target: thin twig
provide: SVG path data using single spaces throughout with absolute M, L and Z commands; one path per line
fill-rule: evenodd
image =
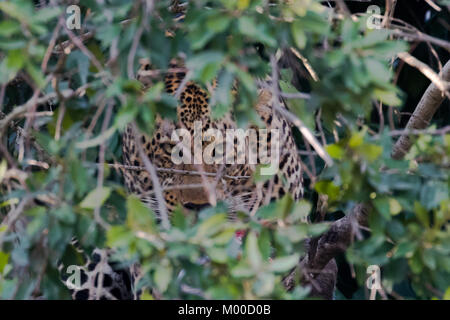
M 105 154 L 106 146 L 105 148 L 106 141 L 104 141 L 100 144 L 99 155 L 99 160 L 100 166 L 98 167 L 97 184 L 97 188 L 100 189 L 103 187 L 104 173 L 104 168 L 103 164 L 105 161 Z M 104 118 L 102 125 L 101 131 L 102 133 L 106 131 L 110 122 L 112 115 L 113 106 L 114 106 L 112 99 L 108 105 Z M 97 223 L 105 229 L 107 230 L 109 228 L 109 224 L 101 218 L 100 211 L 101 207 L 99 204 L 94 210 L 94 217 Z
M 417 129 L 412 129 L 394 130 L 389 132 L 388 135 L 391 136 L 415 135 L 421 135 L 425 134 L 432 135 L 444 135 L 450 132 L 450 125 L 449 125 L 439 129 L 427 129 L 423 130 Z M 378 135 L 373 138 L 377 138 L 380 136 Z
M 48 101 L 56 98 L 57 94 L 54 92 L 48 94 L 43 97 L 39 98 L 36 96 L 31 97 L 26 103 L 20 106 L 15 107 L 11 112 L 6 115 L 4 119 L 0 120 L 0 137 L 4 131 L 11 121 L 28 113 L 30 108 L 34 105 L 39 105 L 48 102 Z M 61 92 L 66 99 L 73 96 L 75 92 L 70 89 L 68 89 Z
M 273 106 L 274 110 L 278 112 L 282 116 L 297 127 L 305 138 L 316 151 L 318 154 L 325 162 L 329 166 L 333 166 L 333 160 L 314 135 L 304 124 L 299 118 L 285 108 L 281 107 L 279 102 L 278 79 L 277 63 L 275 58 L 272 54 L 271 58 L 272 76 L 272 80 L 275 84 L 272 85 L 272 95 L 273 102 Z
M 156 172 L 162 172 L 174 174 L 185 175 L 203 175 L 212 177 L 216 177 L 219 175 L 216 173 L 208 172 L 194 171 L 177 169 L 165 168 L 156 167 Z M 107 166 L 117 169 L 121 168 L 126 170 L 141 171 L 146 170 L 146 167 L 136 166 L 126 165 L 114 163 L 114 164 L 108 162 Z M 239 176 L 221 175 L 222 178 L 233 180 L 248 179 L 252 176 Z M 96 164 L 99 165 L 101 164 Z
M 144 14 L 142 18 L 141 22 L 137 30 L 133 39 L 130 51 L 127 58 L 127 72 L 129 79 L 135 79 L 134 70 L 134 62 L 137 50 L 141 37 L 146 26 L 150 26 L 150 22 L 149 20 L 150 14 L 153 10 L 154 4 L 153 0 L 146 0 L 145 2 L 146 4 L 144 10 Z
M 404 61 L 411 66 L 417 69 L 435 84 L 437 88 L 441 90 L 448 98 L 450 98 L 450 94 L 449 90 L 450 86 L 450 82 L 443 79 L 436 73 L 426 64 L 420 61 L 408 53 L 406 52 L 398 53 L 398 57 Z
M 24 196 L 24 197 L 17 207 L 10 211 L 6 216 L 0 225 L 1 228 L 2 226 L 2 231 L 0 234 L 0 248 L 2 248 L 3 243 L 3 239 L 7 232 L 23 212 L 26 206 L 32 201 L 33 197 L 32 195 L 28 194 Z
M 95 56 L 95 55 L 90 52 L 88 48 L 84 45 L 83 41 L 75 35 L 72 31 L 68 29 L 65 23 L 63 23 L 63 26 L 67 34 L 71 40 L 89 59 L 94 65 L 97 69 L 99 71 L 104 71 L 104 69 L 102 65 Z
M 170 223 L 167 211 L 166 204 L 160 182 L 157 173 L 156 169 L 148 157 L 143 148 L 140 140 L 137 134 L 138 131 L 137 126 L 133 121 L 132 125 L 132 129 L 134 133 L 135 138 L 135 142 L 138 150 L 139 156 L 144 163 L 145 168 L 149 174 L 152 182 L 155 194 L 158 204 L 159 214 L 161 219 L 161 223 L 162 227 L 166 230 L 170 230 Z
M 435 10 L 439 12 L 441 11 L 441 8 L 431 0 L 425 0 L 425 2 L 429 5 Z
M 48 62 L 50 58 L 54 48 L 55 47 L 57 38 L 58 38 L 59 32 L 61 28 L 61 23 L 62 19 L 60 18 L 55 28 L 54 28 L 52 36 L 44 56 L 43 60 L 41 64 L 41 69 L 43 73 L 45 73 L 47 69 Z

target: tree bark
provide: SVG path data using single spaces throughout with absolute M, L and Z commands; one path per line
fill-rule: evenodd
M 305 264 L 309 270 L 314 270 L 319 275 L 314 278 L 321 277 L 320 271 L 329 268 L 332 264 L 335 257 L 339 254 L 345 252 L 359 232 L 359 226 L 367 226 L 368 215 L 372 208 L 370 204 L 366 203 L 360 203 L 354 207 L 350 214 L 334 222 L 328 231 L 322 235 L 317 239 L 311 239 L 307 246 L 308 251 L 307 260 Z M 411 142 L 408 135 L 408 130 L 415 130 L 426 129 L 435 113 L 445 99 L 444 93 L 432 82 L 425 92 L 417 106 L 406 127 L 405 134 L 400 137 L 394 146 L 391 155 L 392 159 L 402 159 L 412 146 Z M 334 288 L 330 290 L 332 284 L 336 281 L 335 276 L 324 279 L 325 283 L 318 281 L 321 288 L 312 288 L 312 294 L 326 299 L 330 299 L 330 293 Z M 450 81 L 450 61 L 448 61 L 443 68 L 440 74 L 442 80 L 446 82 Z
M 444 93 L 432 82 L 422 97 L 415 110 L 408 122 L 405 130 L 420 129 L 426 129 L 435 113 L 445 99 Z M 396 141 L 391 154 L 392 158 L 398 160 L 404 157 L 411 147 L 412 143 L 407 132 Z M 450 81 L 450 61 L 448 61 L 443 68 L 440 75 L 443 80 L 447 82 Z

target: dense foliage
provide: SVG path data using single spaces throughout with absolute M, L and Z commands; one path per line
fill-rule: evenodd
M 434 130 L 450 125 L 448 100 L 435 116 L 428 131 L 413 135 L 414 145 L 403 160 L 391 159 L 392 146 L 405 124 L 405 111 L 411 113 L 430 81 L 396 57 L 401 52 L 415 53 L 435 70 L 450 57 L 443 46 L 414 39 L 412 46 L 395 32 L 396 24 L 373 29 L 367 21 L 374 18 L 364 13 L 369 4 L 350 7 L 354 14 L 314 0 L 269 1 L 247 0 L 188 1 L 185 19 L 179 20 L 169 8 L 169 1 L 81 1 L 81 30 L 68 30 L 67 1 L 43 1 L 11 0 L 0 3 L 0 153 L 0 296 L 5 299 L 68 298 L 67 290 L 60 281 L 57 263 L 60 259 L 66 266 L 82 263 L 80 254 L 69 244 L 74 235 L 85 250 L 108 247 L 114 248 L 117 259 L 125 264 L 140 263 L 144 275 L 138 284 L 144 289 L 143 298 L 152 298 L 149 288 L 156 287 L 164 298 L 250 299 L 255 298 L 301 299 L 306 297 L 309 289 L 299 283 L 289 293 L 283 288 L 282 279 L 304 253 L 304 240 L 327 231 L 330 222 L 306 223 L 306 219 L 316 221 L 318 195 L 327 195 L 327 221 L 333 221 L 350 212 L 355 203 L 364 202 L 373 205 L 368 230 L 363 231 L 343 256 L 338 258 L 340 272 L 336 298 L 364 298 L 367 266 L 381 266 L 383 290 L 388 297 L 421 298 L 450 298 L 450 134 Z M 254 216 L 243 216 L 235 222 L 227 221 L 226 204 L 202 210 L 197 216 L 185 216 L 180 209 L 171 216 L 171 229 L 166 230 L 156 223 L 153 213 L 135 196 L 126 193 L 120 172 L 113 165 L 121 162 L 121 132 L 133 120 L 142 131 L 152 133 L 156 114 L 173 118 L 176 114 L 176 99 L 165 93 L 162 76 L 145 94 L 135 76 L 140 59 L 150 59 L 154 70 L 166 71 L 170 59 L 177 56 L 185 59 L 189 78 L 208 88 L 216 77 L 219 84 L 211 101 L 214 118 L 219 118 L 232 107 L 239 126 L 259 123 L 253 107 L 257 93 L 255 79 L 263 79 L 277 71 L 273 62 L 285 51 L 293 52 L 295 68 L 289 63 L 281 64 L 279 84 L 289 108 L 320 141 L 332 159 L 327 165 L 296 130 L 297 143 L 305 166 L 305 199 L 296 203 L 288 196 L 259 210 Z M 428 7 L 430 18 L 419 21 L 418 29 L 448 44 L 449 1 L 433 1 L 440 5 L 441 11 Z M 238 229 L 246 232 L 241 246 L 234 235 Z M 395 16 L 405 13 L 407 5 L 399 1 Z M 238 83 L 236 96 L 230 93 L 234 83 Z M 384 1 L 373 1 L 385 12 Z

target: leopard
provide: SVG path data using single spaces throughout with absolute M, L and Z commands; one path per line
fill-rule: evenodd
M 192 81 L 187 81 L 180 90 L 186 75 L 182 63 L 174 59 L 169 63 L 169 69 L 177 72 L 169 72 L 164 76 L 165 92 L 174 95 L 179 91 L 179 95 L 176 121 L 171 121 L 157 116 L 154 132 L 150 138 L 146 133 L 138 132 L 132 125 L 128 125 L 123 136 L 123 165 L 142 168 L 142 170 L 123 170 L 125 184 L 130 192 L 135 194 L 159 215 L 159 207 L 151 175 L 147 169 L 138 149 L 142 150 L 155 167 L 162 169 L 157 173 L 161 186 L 165 206 L 170 214 L 178 205 L 187 210 L 198 209 L 214 204 L 210 202 L 225 201 L 229 206 L 231 211 L 255 212 L 262 205 L 280 198 L 289 193 L 296 202 L 303 196 L 303 179 L 301 163 L 289 122 L 272 109 L 273 100 L 271 90 L 260 87 L 255 108 L 267 133 L 261 135 L 254 124 L 250 126 L 256 134 L 255 145 L 251 146 L 255 152 L 264 144 L 269 151 L 257 159 L 259 163 L 267 163 L 272 154 L 272 143 L 271 130 L 277 130 L 279 143 L 274 151 L 279 157 L 276 173 L 262 184 L 255 183 L 253 178 L 258 165 L 226 163 L 197 165 L 189 163 L 174 164 L 172 159 L 175 146 L 172 136 L 174 131 L 183 128 L 193 136 L 196 122 L 201 124 L 201 134 L 203 140 L 209 129 L 219 130 L 224 137 L 229 130 L 238 129 L 231 110 L 219 119 L 213 120 L 211 115 L 212 111 L 209 102 L 211 93 Z M 151 80 L 146 75 L 146 71 L 151 69 L 148 62 L 144 62 L 136 77 L 146 87 L 151 86 Z M 237 158 L 242 155 L 238 149 L 236 138 L 232 143 Z M 249 150 L 251 142 L 247 138 L 244 150 Z M 205 190 L 205 184 L 215 186 L 214 190 Z M 186 185 L 195 187 L 179 189 L 173 187 Z M 279 107 L 287 108 L 283 101 L 278 100 Z M 201 171 L 209 174 L 205 177 L 201 175 Z M 212 197 L 207 191 L 214 193 Z M 193 145 L 188 152 L 193 150 Z M 208 144 L 202 148 L 208 148 Z M 195 174 L 183 174 L 187 172 Z
M 228 206 L 230 219 L 234 218 L 237 211 L 249 214 L 256 212 L 261 206 L 277 200 L 289 193 L 295 201 L 301 200 L 304 194 L 301 162 L 293 136 L 291 127 L 287 120 L 274 110 L 272 92 L 266 87 L 259 88 L 255 109 L 266 131 L 266 135 L 260 134 L 256 125 L 251 125 L 257 134 L 254 149 L 265 143 L 268 150 L 266 154 L 258 158 L 258 163 L 267 163 L 273 152 L 277 152 L 279 161 L 276 165 L 276 173 L 262 183 L 254 181 L 253 177 L 258 168 L 257 164 L 237 164 L 231 163 L 194 165 L 189 163 L 174 164 L 172 157 L 176 144 L 171 137 L 175 130 L 182 128 L 193 135 L 195 122 L 201 123 L 201 136 L 205 136 L 208 129 L 215 129 L 226 135 L 226 131 L 238 129 L 232 110 L 216 120 L 211 117 L 212 111 L 209 102 L 211 93 L 193 81 L 185 81 L 186 73 L 183 62 L 178 59 L 171 59 L 167 73 L 164 76 L 165 92 L 172 95 L 179 95 L 176 120 L 164 119 L 157 114 L 152 136 L 140 131 L 130 123 L 125 129 L 122 137 L 123 179 L 129 193 L 138 196 L 142 202 L 152 209 L 160 222 L 160 204 L 156 195 L 154 181 L 141 156 L 142 152 L 157 170 L 158 185 L 163 196 L 163 204 L 169 215 L 179 206 L 188 214 L 223 201 Z M 135 299 L 137 295 L 134 289 L 134 281 L 138 276 L 136 270 L 117 267 L 114 261 L 110 263 L 111 249 L 95 249 L 91 258 L 87 257 L 87 263 L 80 267 L 81 277 L 81 286 L 70 288 L 72 298 L 77 300 L 106 299 Z M 143 92 L 151 88 L 154 81 L 149 60 L 144 58 L 137 73 L 137 79 L 142 84 Z M 279 130 L 277 150 L 272 149 L 272 138 L 270 129 Z M 235 138 L 233 145 L 236 157 L 240 156 Z M 275 102 L 282 108 L 286 108 L 284 101 L 280 99 Z M 248 136 L 244 150 L 251 148 Z M 101 291 L 98 290 L 100 273 L 102 278 Z M 175 186 L 193 186 L 178 189 Z M 134 170 L 126 170 L 131 166 Z M 216 88 L 217 82 L 211 88 Z
M 272 82 L 271 77 L 257 81 L 257 97 L 253 107 L 259 121 L 259 124 L 250 124 L 247 129 L 254 129 L 256 133 L 256 140 L 250 142 L 249 136 L 245 137 L 243 149 L 239 149 L 236 139 L 232 143 L 232 149 L 237 158 L 251 149 L 259 150 L 263 143 L 268 151 L 262 155 L 258 154 L 256 163 L 223 162 L 208 164 L 203 163 L 197 164 L 174 161 L 174 150 L 179 156 L 195 154 L 195 146 L 192 142 L 181 150 L 177 149 L 177 142 L 173 135 L 178 130 L 184 130 L 192 136 L 198 134 L 202 141 L 215 142 L 208 134 L 211 129 L 225 136 L 229 130 L 239 130 L 232 108 L 219 118 L 214 118 L 211 101 L 218 84 L 216 79 L 207 87 L 189 79 L 183 59 L 177 58 L 170 59 L 167 70 L 163 74 L 164 92 L 174 97 L 177 103 L 175 119 L 165 118 L 157 114 L 150 134 L 142 130 L 134 123 L 128 124 L 122 134 L 122 164 L 120 168 L 127 191 L 136 196 L 155 213 L 157 220 L 160 224 L 166 215 L 170 218 L 174 210 L 181 209 L 184 214 L 194 214 L 208 207 L 214 206 L 221 202 L 226 204 L 230 219 L 236 219 L 236 212 L 246 215 L 253 215 L 259 208 L 288 195 L 295 201 L 301 200 L 304 195 L 303 167 L 294 137 L 294 129 L 279 109 L 289 111 L 286 102 L 276 93 L 278 84 Z M 81 287 L 71 289 L 72 299 L 139 299 L 140 295 L 135 283 L 140 276 L 139 266 L 122 267 L 111 261 L 112 251 L 108 249 L 95 249 L 92 259 L 88 257 L 85 265 L 81 267 L 83 276 Z M 155 71 L 150 59 L 141 59 L 136 78 L 141 84 L 143 94 L 154 86 L 160 73 Z M 315 291 L 312 287 L 312 295 L 331 300 L 336 282 L 336 265 L 333 259 L 325 268 L 332 271 L 318 275 L 315 280 L 327 287 L 326 292 Z M 254 178 L 261 168 L 260 164 L 267 164 L 275 153 L 277 160 L 274 173 L 261 182 Z M 213 153 L 224 159 L 223 150 L 213 149 Z M 232 89 L 233 96 L 239 95 L 236 82 Z M 211 144 L 201 145 L 202 154 Z M 243 234 L 235 235 L 242 241 Z M 273 129 L 277 132 L 277 136 L 271 135 Z M 266 129 L 265 134 L 261 133 L 260 128 Z M 289 283 L 285 286 L 289 291 Z

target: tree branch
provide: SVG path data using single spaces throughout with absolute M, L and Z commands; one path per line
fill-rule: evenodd
M 334 222 L 331 226 L 329 230 L 320 237 L 317 242 L 317 246 L 314 253 L 309 255 L 307 265 L 309 269 L 321 270 L 337 255 L 344 252 L 353 241 L 356 235 L 358 237 L 360 226 L 367 226 L 368 215 L 371 209 L 371 205 L 362 203 L 355 206 L 350 214 Z
M 359 230 L 361 226 L 367 226 L 368 213 L 373 209 L 369 203 L 360 203 L 354 207 L 351 213 L 343 218 L 336 221 L 332 224 L 329 230 L 317 239 L 311 239 L 308 244 L 308 255 L 306 259 L 305 265 L 308 269 L 323 270 L 330 262 L 337 255 L 346 251 L 353 241 L 355 237 L 359 235 Z M 409 150 L 412 145 L 408 135 L 412 132 L 416 132 L 427 127 L 433 116 L 445 98 L 443 91 L 438 88 L 434 82 L 427 89 L 407 125 L 400 138 L 393 148 L 392 158 L 397 159 L 401 159 Z M 450 77 L 450 61 L 448 61 L 440 74 L 442 81 L 449 81 Z
M 426 129 L 435 113 L 445 99 L 444 93 L 440 90 L 436 84 L 432 83 L 427 89 L 417 106 L 406 127 L 407 130 L 411 130 Z M 411 147 L 412 143 L 408 134 L 403 134 L 394 145 L 391 155 L 396 160 L 403 158 Z M 448 61 L 443 68 L 440 76 L 443 81 L 450 81 L 450 61 Z

